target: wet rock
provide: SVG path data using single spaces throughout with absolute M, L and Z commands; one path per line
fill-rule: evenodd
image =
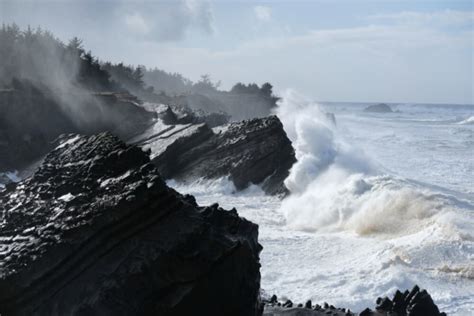
M 238 190 L 244 189 L 251 184 L 260 184 L 265 191 L 270 194 L 285 194 L 287 191 L 283 183 L 296 159 L 291 143 L 287 136 L 279 119 L 275 116 L 257 119 L 230 124 L 217 133 L 213 132 L 206 124 L 191 124 L 170 126 L 156 133 L 152 132 L 147 133 L 131 142 L 151 151 L 152 162 L 157 166 L 164 178 L 173 178 L 181 180 L 193 180 L 203 178 L 213 179 L 228 176 Z
M 263 315 L 270 316 L 274 316 L 287 315 L 291 316 L 304 315 L 318 316 L 327 315 L 337 315 L 352 316 L 352 315 L 367 316 L 446 316 L 445 313 L 440 312 L 438 308 L 426 290 L 420 290 L 419 286 L 414 286 L 413 290 L 402 293 L 397 290 L 392 300 L 388 298 L 377 298 L 375 311 L 368 308 L 364 309 L 358 314 L 352 313 L 349 309 L 337 308 L 332 305 L 325 303 L 321 306 L 316 304 L 313 310 L 306 307 L 311 305 L 309 300 L 306 304 L 304 308 L 278 308 L 279 304 L 265 305 Z
M 272 295 L 271 299 L 270 300 L 271 305 L 272 304 L 277 303 L 278 300 L 276 295 Z
M 381 298 L 379 302 L 377 302 L 377 306 L 376 309 L 379 310 L 389 310 L 391 309 L 393 304 L 390 300 L 390 299 L 386 297 L 382 299 Z
M 291 300 L 287 300 L 283 305 L 283 307 L 287 307 L 289 308 L 293 306 L 293 304 Z
M 105 133 L 92 136 L 71 135 L 62 137 L 53 151 L 48 154 L 34 175 L 18 183 L 15 190 L 0 190 L 0 315 L 256 315 L 260 314 L 259 291 L 259 254 L 261 247 L 257 241 L 257 226 L 241 218 L 233 211 L 225 211 L 216 205 L 200 208 L 190 196 L 183 196 L 166 186 L 146 154 L 140 148 L 126 145 L 112 135 Z

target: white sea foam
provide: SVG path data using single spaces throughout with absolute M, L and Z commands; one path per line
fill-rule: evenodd
M 19 176 L 17 171 L 10 171 L 8 172 L 0 173 L 0 188 L 2 188 L 4 187 L 6 183 L 13 182 L 17 182 L 21 181 L 21 178 Z
M 259 224 L 259 239 L 264 248 L 261 254 L 262 287 L 266 292 L 299 301 L 310 299 L 317 303 L 327 302 L 359 311 L 368 306 L 373 306 L 375 297 L 393 294 L 396 289 L 407 289 L 417 284 L 429 291 L 441 309 L 451 315 L 471 315 L 474 308 L 474 230 L 472 185 L 474 177 L 472 170 L 472 146 L 472 125 L 455 125 L 453 117 L 465 117 L 470 108 L 399 105 L 401 113 L 396 116 L 368 116 L 363 113 L 364 106 L 341 105 L 321 107 L 293 92 L 286 92 L 277 112 L 294 146 L 298 160 L 285 182 L 293 194 L 283 201 L 267 196 L 257 187 L 253 186 L 242 192 L 237 192 L 228 179 L 206 180 L 185 184 L 172 181 L 168 183 L 180 191 L 195 195 L 199 203 L 204 205 L 218 202 L 225 208 L 236 207 L 240 215 Z M 327 118 L 325 111 L 336 112 L 337 128 Z M 415 116 L 417 120 L 409 120 L 410 116 Z
M 293 228 L 309 231 L 322 230 L 326 231 L 343 230 L 350 230 L 360 234 L 408 234 L 435 223 L 444 212 L 449 212 L 456 208 L 452 200 L 406 180 L 379 172 L 365 155 L 347 144 L 338 132 L 336 126 L 328 123 L 326 116 L 318 105 L 305 99 L 293 91 L 288 91 L 280 103 L 277 113 L 281 119 L 289 136 L 293 142 L 298 160 L 293 166 L 285 183 L 292 194 L 283 202 L 281 207 L 287 218 L 288 224 Z
M 463 125 L 473 125 L 474 123 L 474 116 L 470 116 L 470 117 L 466 119 L 459 122 L 458 123 L 458 124 Z

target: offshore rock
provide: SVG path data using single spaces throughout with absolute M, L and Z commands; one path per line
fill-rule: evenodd
M 47 155 L 39 168 L 31 177 L 0 191 L 0 312 L 2 316 L 19 315 L 257 315 L 259 311 L 259 251 L 257 225 L 238 217 L 236 210 L 226 211 L 217 206 L 199 207 L 192 196 L 183 196 L 165 185 L 146 153 L 134 146 L 127 145 L 107 132 L 93 136 L 68 135 L 61 138 L 57 147 Z
M 377 104 L 371 105 L 369 106 L 364 109 L 365 112 L 382 113 L 393 113 L 393 111 L 390 106 L 384 103 L 379 103 L 381 104 Z

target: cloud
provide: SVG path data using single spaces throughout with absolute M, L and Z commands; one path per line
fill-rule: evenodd
M 373 15 L 356 20 L 360 24 L 349 27 L 317 29 L 299 28 L 297 23 L 291 24 L 292 32 L 275 29 L 291 22 L 283 20 L 256 31 L 254 36 L 236 36 L 228 30 L 231 21 L 221 20 L 219 32 L 214 31 L 214 8 L 209 1 L 178 0 L 174 1 L 123 0 L 119 2 L 105 1 L 71 1 L 67 6 L 53 0 L 41 5 L 31 1 L 16 1 L 0 0 L 0 22 L 17 22 L 23 27 L 40 25 L 65 40 L 77 35 L 84 40 L 85 46 L 102 59 L 150 66 L 180 72 L 194 80 L 205 72 L 222 81 L 224 88 L 229 88 L 237 81 L 263 83 L 269 80 L 278 89 L 295 88 L 320 100 L 474 103 L 472 67 L 473 12 L 446 10 L 430 12 L 406 11 Z M 256 6 L 252 5 L 244 10 L 250 20 L 257 20 Z M 245 24 L 238 30 L 249 34 L 253 26 Z M 216 34 L 212 41 L 200 40 L 210 34 Z M 274 19 L 269 7 L 268 13 L 259 17 Z M 222 8 L 216 5 L 216 15 Z
M 140 33 L 145 34 L 149 32 L 149 28 L 147 24 L 141 14 L 137 12 L 132 13 L 134 14 L 126 14 L 125 17 L 125 23 L 127 26 L 131 31 Z
M 160 42 L 175 42 L 183 40 L 192 33 L 206 36 L 214 34 L 214 20 L 213 7 L 210 0 L 116 0 L 49 0 L 0 0 L 0 22 L 10 23 L 15 22 L 25 27 L 30 24 L 34 27 L 38 25 L 51 30 L 57 35 L 70 37 L 75 36 L 100 39 L 113 38 L 124 40 L 136 39 Z
M 128 30 L 145 35 L 147 40 L 156 41 L 179 41 L 184 39 L 189 32 L 197 31 L 208 35 L 214 33 L 214 21 L 212 7 L 209 1 L 187 0 L 163 1 L 147 2 L 123 1 L 121 6 L 119 6 L 118 12 L 125 17 L 125 24 Z
M 255 6 L 254 8 L 254 12 L 257 19 L 264 22 L 267 22 L 271 20 L 271 8 L 266 6 Z
M 445 11 L 429 12 L 422 12 L 406 11 L 388 14 L 377 14 L 368 16 L 368 20 L 381 22 L 388 21 L 403 24 L 425 24 L 445 26 L 456 26 L 471 25 L 474 21 L 474 11 L 465 11 L 443 10 Z
M 187 48 L 177 47 L 165 49 L 157 46 L 139 50 L 153 52 L 154 55 L 145 55 L 142 63 L 149 64 L 159 50 L 160 61 L 157 66 L 189 75 L 194 79 L 201 73 L 209 73 L 215 78 L 222 79 L 224 88 L 228 88 L 237 81 L 262 83 L 270 80 L 277 89 L 296 88 L 320 100 L 358 101 L 377 102 L 418 102 L 473 103 L 471 63 L 472 49 L 471 44 L 474 33 L 471 29 L 449 30 L 436 27 L 421 27 L 412 23 L 390 23 L 382 20 L 381 23 L 344 28 L 310 30 L 298 35 L 281 34 L 273 37 L 259 38 L 244 42 L 230 49 Z

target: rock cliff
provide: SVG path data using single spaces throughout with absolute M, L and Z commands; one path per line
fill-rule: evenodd
M 202 178 L 216 178 L 228 176 L 239 190 L 246 188 L 249 184 L 260 184 L 265 191 L 270 194 L 284 194 L 286 190 L 283 182 L 296 159 L 291 142 L 288 138 L 279 119 L 275 115 L 270 117 L 255 119 L 230 124 L 213 131 L 205 124 L 186 124 L 154 127 L 131 142 L 151 151 L 152 162 L 156 165 L 165 178 L 173 178 L 181 180 L 192 180 Z
M 258 230 L 256 225 L 238 216 L 235 210 L 225 211 L 217 206 L 199 207 L 192 196 L 183 196 L 166 186 L 146 153 L 134 146 L 128 146 L 112 135 L 105 133 L 92 136 L 71 135 L 62 137 L 54 150 L 47 155 L 38 170 L 30 177 L 16 184 L 9 184 L 0 193 L 0 315 L 257 315 L 259 311 L 259 257 Z

